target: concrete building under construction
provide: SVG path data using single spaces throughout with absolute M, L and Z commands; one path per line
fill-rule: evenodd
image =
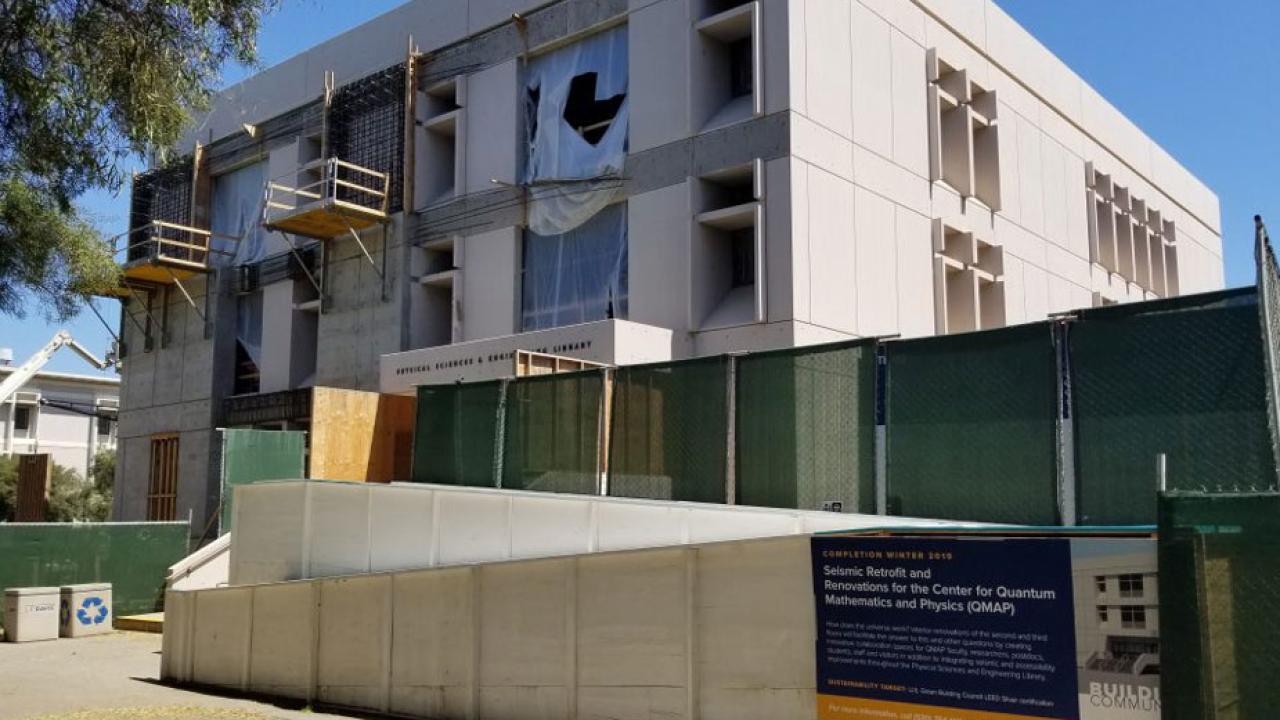
M 1223 268 L 1217 197 L 995 5 L 987 0 L 854 0 L 836 3 L 772 0 L 416 0 L 225 90 L 168 162 L 139 177 L 133 188 L 130 232 L 120 244 L 123 372 L 115 517 L 122 520 L 186 518 L 203 528 L 220 505 L 218 427 L 310 429 L 310 476 L 379 481 L 407 477 L 414 386 L 510 376 L 523 350 L 616 366 L 879 336 L 955 333 L 1032 322 L 1071 309 L 1221 289 Z

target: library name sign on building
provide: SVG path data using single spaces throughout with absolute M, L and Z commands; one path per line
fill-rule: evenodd
M 818 720 L 1009 720 L 1051 718 L 1063 720 L 1157 720 L 1160 715 L 1158 615 L 1155 540 L 1149 535 L 992 534 L 977 532 L 939 534 L 819 535 L 812 542 L 817 641 Z

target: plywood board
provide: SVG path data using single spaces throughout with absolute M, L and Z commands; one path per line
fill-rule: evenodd
M 409 479 L 416 398 L 334 388 L 316 387 L 313 391 L 310 460 L 310 476 L 315 479 L 379 482 Z

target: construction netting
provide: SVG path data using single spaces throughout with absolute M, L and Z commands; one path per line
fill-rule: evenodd
M 1280 640 L 1280 494 L 1200 494 L 1178 493 L 1163 495 L 1159 501 L 1159 579 L 1162 717 L 1168 719 L 1273 718 L 1280 703 L 1279 665 L 1275 652 Z
M 151 612 L 161 609 L 168 568 L 188 554 L 188 522 L 157 523 L 0 523 L 0 588 L 9 588 L 107 582 L 113 585 L 113 612 L 116 617 Z
M 507 384 L 504 424 L 501 486 L 505 488 L 589 494 L 598 493 L 603 463 L 602 434 L 602 405 L 604 390 L 604 370 L 517 378 Z
M 1057 367 L 1051 323 L 1039 323 L 991 331 L 887 343 L 886 432 L 888 510 L 890 514 L 963 520 L 1051 525 L 1058 523 L 1057 476 Z
M 134 177 L 130 205 L 129 228 L 132 233 L 127 240 L 126 262 L 150 257 L 156 253 L 156 244 L 147 242 L 151 238 L 158 237 L 187 243 L 191 240 L 180 231 L 168 228 L 152 228 L 144 230 L 154 220 L 188 227 L 193 225 L 193 157 L 188 155 L 176 159 Z M 180 255 L 189 249 L 167 246 L 166 253 L 170 255 Z
M 839 509 L 846 512 L 875 513 L 874 470 L 876 383 L 876 343 L 870 340 L 847 344 L 818 346 L 746 355 L 738 359 L 736 369 L 736 500 L 738 504 L 800 509 Z
M 615 371 L 610 423 L 608 494 L 614 496 L 726 503 L 729 413 L 729 357 L 718 356 L 687 361 L 621 367 Z
M 329 110 L 328 129 L 329 156 L 388 176 L 387 213 L 399 212 L 403 205 L 403 169 L 405 78 L 405 67 L 402 63 L 344 85 L 336 90 Z M 337 198 L 372 207 L 381 201 L 356 187 L 344 186 L 338 188 Z M 349 179 L 358 185 L 371 186 L 371 178 L 361 176 Z
M 1275 463 L 1267 418 L 1263 355 L 1256 292 L 1249 288 L 1144 303 L 1085 310 L 1068 329 L 1072 373 L 1071 379 L 1079 523 L 1097 525 L 1154 523 L 1158 483 L 1157 458 L 1164 454 L 1167 489 L 1257 488 L 1270 486 L 1275 477 Z
M 301 431 L 237 429 L 223 429 L 222 434 L 221 457 L 221 505 L 219 511 L 220 534 L 231 531 L 233 522 L 232 503 L 235 486 L 266 480 L 300 479 L 305 477 L 306 433 Z
M 416 482 L 487 487 L 495 486 L 499 466 L 501 415 L 505 380 L 465 384 L 425 386 L 418 388 L 417 413 L 413 451 L 412 479 Z

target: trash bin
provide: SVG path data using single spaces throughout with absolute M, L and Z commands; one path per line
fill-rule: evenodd
M 55 587 L 6 588 L 4 616 L 5 639 L 10 642 L 22 642 L 39 640 L 58 639 L 58 626 L 59 588 Z
M 110 583 L 92 583 L 61 586 L 61 611 L 60 636 L 72 638 L 104 633 L 112 630 L 112 587 Z

